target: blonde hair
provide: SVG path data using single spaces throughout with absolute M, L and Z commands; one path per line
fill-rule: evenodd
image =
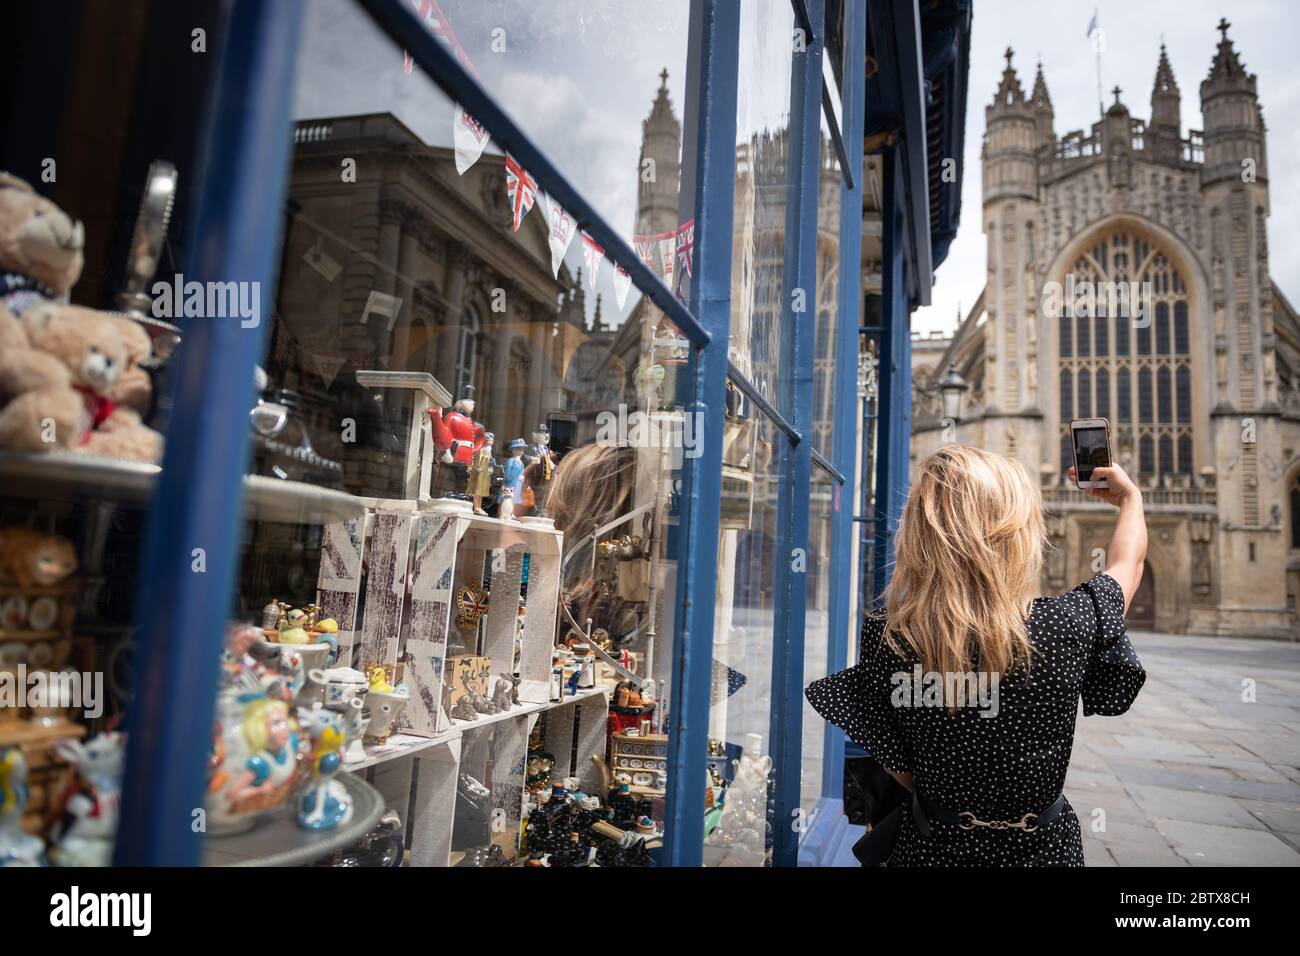
M 886 593 L 886 640 L 898 653 L 912 652 L 926 670 L 946 674 L 978 672 L 1003 675 L 1019 665 L 1030 666 L 1030 650 L 1026 622 L 1039 582 L 1045 534 L 1041 495 L 1019 463 L 977 448 L 957 445 L 943 447 L 919 463 L 895 538 L 895 566 Z

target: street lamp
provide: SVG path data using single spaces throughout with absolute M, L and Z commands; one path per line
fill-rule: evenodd
M 938 387 L 940 393 L 943 417 L 957 423 L 961 417 L 964 394 L 969 390 L 969 386 L 959 372 L 955 364 L 950 364 Z

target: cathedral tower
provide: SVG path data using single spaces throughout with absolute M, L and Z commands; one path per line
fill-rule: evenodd
M 1039 215 L 1037 150 L 1043 144 L 1044 130 L 1050 131 L 1052 119 L 1045 83 L 1036 83 L 1034 101 L 1027 100 L 1012 64 L 1013 50 L 1005 50 L 1006 66 L 992 103 L 986 107 L 986 135 L 983 150 L 983 220 L 988 252 L 985 302 L 990 319 L 985 327 L 988 368 L 985 378 L 985 416 L 1006 419 L 1005 426 L 986 429 L 986 447 L 1000 453 L 1035 460 L 1039 457 L 1037 374 L 1037 300 L 1034 271 L 1036 223 Z
M 643 122 L 642 145 L 637 169 L 638 199 L 635 232 L 642 235 L 652 235 L 673 230 L 677 227 L 679 181 L 680 177 L 681 124 L 674 112 L 667 89 L 667 69 L 660 73 L 661 84 L 649 115 Z

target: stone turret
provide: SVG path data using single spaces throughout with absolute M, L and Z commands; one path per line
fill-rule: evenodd
M 1009 47 L 1005 53 L 1006 65 L 993 101 L 986 109 L 986 136 L 983 153 L 984 203 L 1010 196 L 1036 197 L 1037 189 L 1037 167 L 1035 155 L 1040 135 L 1034 107 L 1026 98 L 1012 63 L 1013 52 Z
M 1221 37 L 1209 74 L 1199 87 L 1204 121 L 1205 164 L 1202 182 L 1206 185 L 1223 180 L 1242 180 L 1243 171 L 1253 167 L 1252 176 L 1255 181 L 1265 181 L 1267 176 L 1264 152 L 1265 127 L 1256 93 L 1256 77 L 1246 71 L 1226 33 L 1230 24 L 1225 20 L 1220 20 Z
M 1151 95 L 1151 117 L 1146 130 L 1146 148 L 1151 151 L 1153 158 L 1159 162 L 1177 162 L 1180 157 L 1180 132 L 1181 128 L 1180 93 L 1167 55 L 1166 46 L 1162 43 Z
M 1037 69 L 1033 89 L 1030 97 L 1030 101 L 1033 108 L 1038 137 L 1040 146 L 1054 147 L 1056 139 L 1054 129 L 1054 111 L 1051 99 L 1047 89 L 1040 60 Z
M 681 124 L 672 107 L 667 88 L 668 73 L 665 68 L 660 75 L 661 83 L 649 115 L 643 122 L 642 142 L 637 171 L 638 201 L 635 232 L 642 235 L 659 233 L 675 229 L 677 224 L 679 182 L 680 178 Z

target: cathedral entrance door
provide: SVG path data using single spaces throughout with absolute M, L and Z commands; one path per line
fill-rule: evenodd
M 1155 629 L 1155 602 L 1156 582 L 1150 563 L 1145 563 L 1142 580 L 1130 606 L 1127 618 L 1128 627 L 1135 629 L 1150 630 Z

